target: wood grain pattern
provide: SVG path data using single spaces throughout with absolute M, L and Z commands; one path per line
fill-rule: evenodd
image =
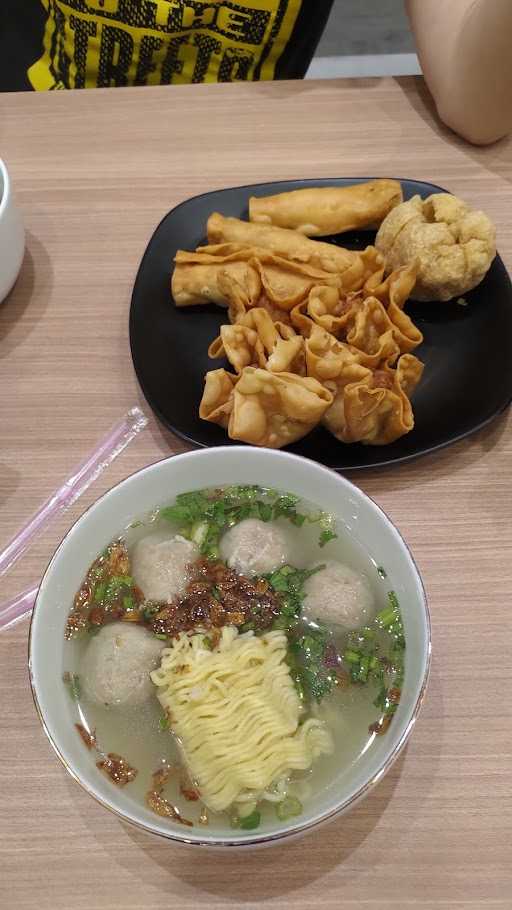
M 510 788 L 512 741 L 511 504 L 512 448 L 508 415 L 467 441 L 410 465 L 351 476 L 387 511 L 409 541 L 424 576 L 433 619 L 434 663 L 426 704 L 408 749 L 372 795 L 349 815 L 289 846 L 229 857 L 178 850 L 122 825 L 78 789 L 52 754 L 33 709 L 26 671 L 27 623 L 0 635 L 0 906 L 6 910 L 146 910 L 237 907 L 306 910 L 314 906 L 374 910 L 448 910 L 510 907 L 512 820 Z M 28 230 L 28 252 L 18 285 L 0 309 L 0 546 L 128 407 L 141 401 L 128 348 L 128 307 L 135 273 L 149 236 L 165 211 L 191 195 L 219 187 L 273 179 L 351 175 L 400 175 L 439 183 L 484 208 L 497 223 L 500 251 L 512 268 L 512 160 L 510 140 L 485 150 L 470 148 L 436 123 L 419 81 L 398 80 L 186 87 L 0 96 L 0 153 L 8 163 Z M 144 433 L 89 492 L 1 582 L 2 599 L 36 581 L 65 529 L 101 492 L 140 467 L 185 447 L 153 421 Z

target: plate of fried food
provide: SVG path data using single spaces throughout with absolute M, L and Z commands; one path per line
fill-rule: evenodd
M 512 287 L 505 266 L 496 252 L 495 227 L 487 215 L 437 186 L 412 180 L 339 178 L 261 184 L 219 190 L 186 200 L 166 215 L 156 230 L 142 259 L 133 292 L 130 316 L 130 338 L 133 363 L 145 398 L 164 425 L 197 446 L 239 443 L 291 450 L 341 471 L 401 462 L 457 441 L 488 423 L 512 401 Z

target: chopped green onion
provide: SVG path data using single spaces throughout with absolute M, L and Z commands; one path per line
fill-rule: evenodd
M 302 802 L 294 796 L 287 796 L 284 800 L 276 805 L 276 813 L 278 818 L 283 821 L 301 814 L 303 810 Z
M 302 514 L 296 512 L 290 515 L 290 519 L 293 524 L 298 527 L 302 527 L 306 519 L 306 515 Z
M 71 683 L 71 689 L 74 699 L 79 700 L 81 692 L 79 679 L 77 675 L 73 675 Z
M 259 517 L 263 522 L 267 522 L 271 520 L 273 515 L 273 511 L 272 507 L 269 503 L 259 501 L 258 506 Z
M 285 596 L 283 599 L 283 604 L 281 610 L 281 615 L 293 619 L 297 616 L 297 605 L 294 598 L 289 597 Z
M 63 680 L 67 686 L 70 694 L 73 699 L 77 701 L 80 699 L 81 691 L 80 683 L 78 675 L 69 672 L 65 672 L 63 676 Z
M 376 635 L 376 631 L 368 627 L 363 627 L 362 629 L 358 630 L 357 635 L 358 638 L 363 641 L 371 641 L 375 639 Z
M 113 576 L 109 579 L 105 589 L 102 593 L 102 598 L 100 599 L 110 600 L 116 597 L 121 592 L 123 588 L 129 588 L 133 586 L 133 578 L 128 575 L 123 576 Z M 101 588 L 103 586 L 97 586 Z
M 209 522 L 203 521 L 193 523 L 190 535 L 191 540 L 200 548 L 202 547 L 205 541 L 208 534 L 209 528 Z
M 292 494 L 283 494 L 278 496 L 273 505 L 273 510 L 274 520 L 282 516 L 286 517 L 295 516 L 297 513 L 295 508 L 301 498 Z
M 94 593 L 94 601 L 100 603 L 104 598 L 106 593 L 107 587 L 107 583 L 104 583 L 96 585 Z
M 294 683 L 297 694 L 300 700 L 304 702 L 305 696 L 305 691 L 303 683 L 301 679 L 300 674 L 296 674 L 294 678 Z
M 239 827 L 243 830 L 253 830 L 259 827 L 261 820 L 261 815 L 258 810 L 254 810 L 251 814 L 243 818 L 239 819 Z
M 155 633 L 155 637 L 160 640 L 165 641 L 167 640 L 168 636 L 164 633 Z
M 123 607 L 126 611 L 130 611 L 135 609 L 135 603 L 134 598 L 130 595 L 123 598 Z
M 377 615 L 376 619 L 380 624 L 383 628 L 387 628 L 397 621 L 399 617 L 396 610 L 394 606 L 389 606 L 380 611 Z
M 337 682 L 336 672 L 326 663 L 326 658 L 332 645 L 330 633 L 326 628 L 319 625 L 315 628 L 308 627 L 306 634 L 300 634 L 304 626 L 297 622 L 288 630 L 288 639 L 289 643 L 287 661 L 292 670 L 292 676 L 300 681 L 303 695 L 318 701 L 330 693 Z
M 395 592 L 393 591 L 389 591 L 388 594 L 388 600 L 390 604 L 391 607 L 397 611 L 399 611 L 400 607 L 399 606 L 399 602 Z
M 248 518 L 258 518 L 264 522 L 283 517 L 299 527 L 306 521 L 319 521 L 322 531 L 321 546 L 335 536 L 333 518 L 322 511 L 313 516 L 296 511 L 301 497 L 287 493 L 281 493 L 255 485 L 230 486 L 224 490 L 202 490 L 178 495 L 174 505 L 160 510 L 161 517 L 179 526 L 184 537 L 194 540 L 200 548 L 203 555 L 210 559 L 219 558 L 219 539 L 225 530 Z
M 322 530 L 319 536 L 319 546 L 322 548 L 329 542 L 334 539 L 336 539 L 338 535 L 334 531 L 326 529 L 327 530 Z
M 348 636 L 346 649 L 343 657 L 348 667 L 352 684 L 379 684 L 378 693 L 373 704 L 381 710 L 381 717 L 377 723 L 369 725 L 370 732 L 380 733 L 385 731 L 399 704 L 404 678 L 404 667 L 403 652 L 406 646 L 399 602 L 394 590 L 388 593 L 388 605 L 378 613 L 372 625 L 351 632 Z
M 162 715 L 159 720 L 159 728 L 161 731 L 165 731 L 169 729 L 169 720 L 167 716 L 166 715 Z
M 361 658 L 361 654 L 353 650 L 349 649 L 345 651 L 343 657 L 346 662 L 355 664 L 359 664 Z
M 208 636 L 204 636 L 203 641 L 203 645 L 206 649 L 211 650 L 213 650 L 213 644 L 211 640 Z
M 272 631 L 288 631 L 293 624 L 294 619 L 283 615 L 276 617 L 273 622 L 272 627 Z
M 385 570 L 382 566 L 378 566 L 377 569 L 377 571 L 380 577 L 383 579 L 387 578 L 387 573 Z
M 240 633 L 244 633 L 250 631 L 254 631 L 255 626 L 253 622 L 247 622 L 239 626 L 239 631 Z
M 113 576 L 110 580 L 111 583 L 119 587 L 124 586 L 129 586 L 133 585 L 133 578 L 128 575 L 123 575 L 119 576 Z
M 363 656 L 360 661 L 358 676 L 358 680 L 365 683 L 368 677 L 369 665 L 369 656 Z

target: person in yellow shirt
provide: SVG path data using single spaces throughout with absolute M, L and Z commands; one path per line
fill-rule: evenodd
M 5 40 L 0 46 L 0 87 L 42 90 L 153 85 L 225 81 L 303 78 L 329 16 L 334 0 L 137 0 L 0 0 L 0 30 Z M 491 143 L 512 130 L 512 55 L 509 51 L 512 35 L 512 0 L 405 0 L 424 74 L 442 120 L 470 141 L 479 144 Z
M 43 52 L 28 69 L 28 82 L 36 90 L 170 84 L 303 77 L 308 66 L 331 10 L 332 0 L 215 0 L 59 0 L 24 0 L 23 5 L 32 7 L 35 21 L 42 6 L 46 12 L 43 39 Z M 19 18 L 19 9 L 11 13 L 11 18 Z M 19 0 L 6 0 L 11 4 L 19 5 Z

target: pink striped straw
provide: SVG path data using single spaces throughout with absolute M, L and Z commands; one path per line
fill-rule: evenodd
M 33 608 L 38 591 L 38 586 L 34 586 L 0 605 L 0 630 L 9 628 L 30 614 Z
M 147 424 L 148 420 L 140 408 L 134 407 L 127 412 L 121 420 L 112 427 L 85 461 L 75 468 L 71 474 L 58 489 L 8 543 L 0 553 L 0 576 L 4 574 L 26 551 L 33 541 L 54 517 L 70 507 L 114 460 Z M 31 612 L 37 592 L 38 585 L 29 589 L 0 605 L 0 629 L 11 626 Z

